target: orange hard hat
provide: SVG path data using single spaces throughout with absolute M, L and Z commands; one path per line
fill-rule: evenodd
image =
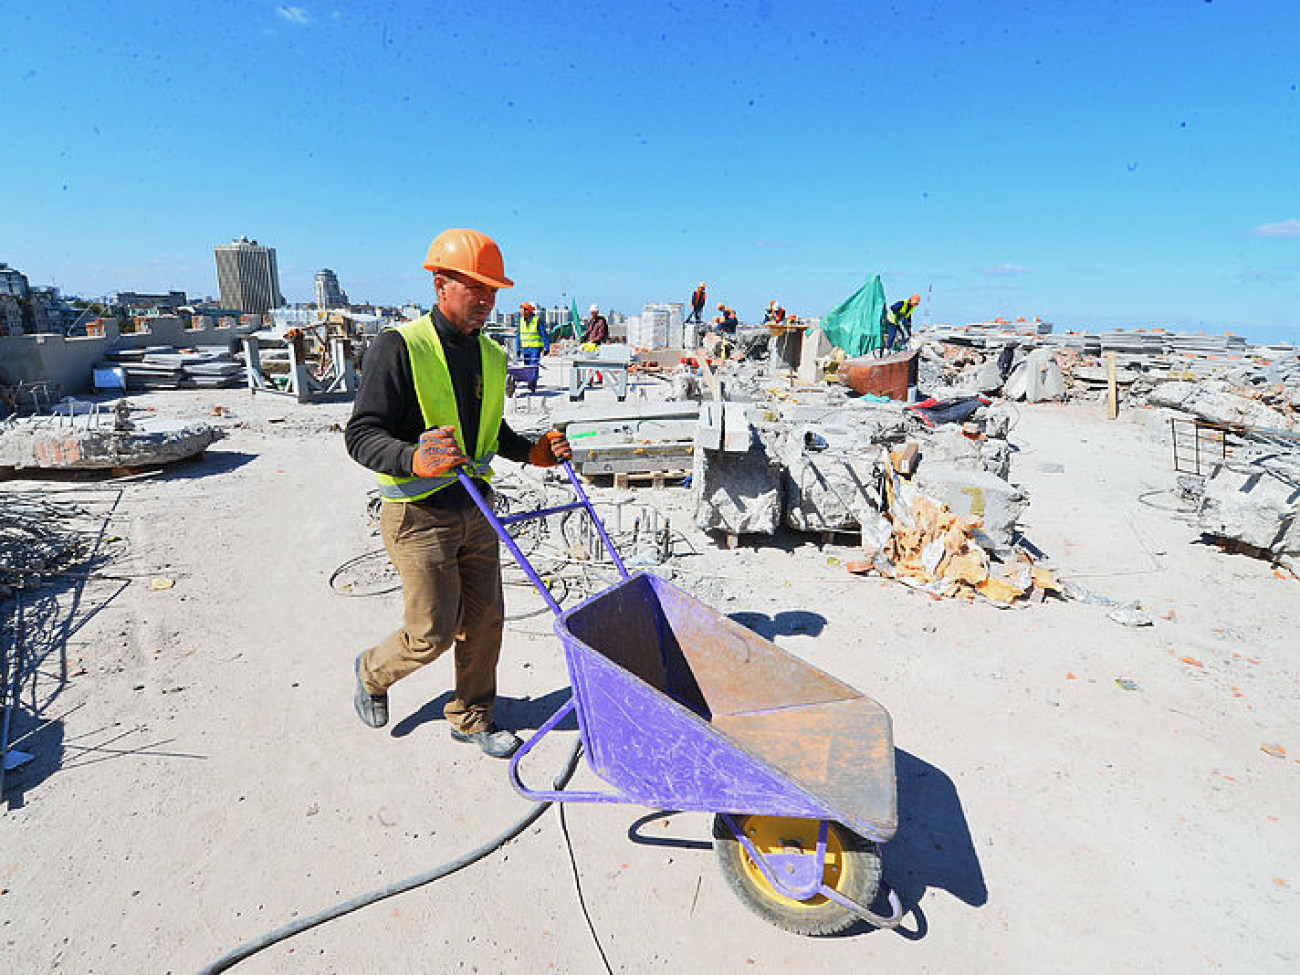
M 520 305 L 521 310 L 530 313 L 535 311 L 535 307 L 531 302 L 526 302 Z
M 443 231 L 430 244 L 423 266 L 427 270 L 436 273 L 440 271 L 453 271 L 494 288 L 507 288 L 513 286 L 513 282 L 505 276 L 502 256 L 498 245 L 485 234 L 471 229 L 455 228 Z
M 921 299 L 919 294 L 912 294 L 909 299 L 909 303 L 913 305 L 919 305 Z
M 719 302 L 717 305 L 717 309 L 720 310 L 725 310 L 725 306 L 724 303 Z

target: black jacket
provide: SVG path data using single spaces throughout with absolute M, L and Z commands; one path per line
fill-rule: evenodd
M 410 477 L 418 438 L 426 428 L 414 386 L 408 349 L 401 335 L 390 329 L 377 336 L 364 357 L 362 380 L 344 436 L 348 454 L 365 468 L 391 476 Z M 465 336 L 455 331 L 436 306 L 430 314 L 445 352 L 461 424 L 462 439 L 471 451 L 477 440 L 483 383 L 481 357 L 477 335 Z M 503 418 L 498 437 L 498 455 L 517 462 L 526 462 L 533 443 L 512 430 Z M 474 504 L 459 482 L 415 503 L 439 507 L 463 508 Z

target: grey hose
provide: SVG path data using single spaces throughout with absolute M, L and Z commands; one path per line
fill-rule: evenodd
M 542 816 L 552 803 L 542 802 L 537 804 L 518 820 L 477 848 L 435 868 L 366 893 L 293 922 L 246 942 L 199 970 L 199 975 L 208 975 L 226 971 L 239 962 L 268 947 L 311 928 L 392 896 L 411 890 L 447 876 L 488 856 L 522 833 Z M 578 739 L 553 783 L 554 790 L 562 790 L 574 774 L 581 751 L 581 739 Z

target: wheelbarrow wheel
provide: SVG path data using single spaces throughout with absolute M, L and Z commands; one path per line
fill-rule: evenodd
M 858 916 L 840 904 L 820 894 L 801 902 L 777 892 L 719 814 L 713 824 L 714 848 L 726 881 L 743 903 L 760 916 L 784 930 L 807 936 L 836 935 L 846 930 L 858 920 Z M 835 822 L 829 822 L 823 884 L 855 903 L 869 907 L 880 886 L 881 862 L 877 846 Z M 782 853 L 795 846 L 808 853 L 816 852 L 820 821 L 750 815 L 732 818 L 761 854 Z

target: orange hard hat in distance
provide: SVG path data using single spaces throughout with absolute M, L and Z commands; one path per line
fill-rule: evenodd
M 531 302 L 526 302 L 520 305 L 521 310 L 530 313 L 535 311 L 535 307 Z
M 494 288 L 507 288 L 513 286 L 513 282 L 505 276 L 503 259 L 498 245 L 489 237 L 478 231 L 462 228 L 454 228 L 443 231 L 430 244 L 423 267 L 432 272 L 453 271 Z
M 718 311 L 719 310 L 725 310 L 725 307 L 724 303 L 719 302 L 717 306 Z
M 913 305 L 918 305 L 921 299 L 919 294 L 912 294 L 909 299 L 909 303 Z

